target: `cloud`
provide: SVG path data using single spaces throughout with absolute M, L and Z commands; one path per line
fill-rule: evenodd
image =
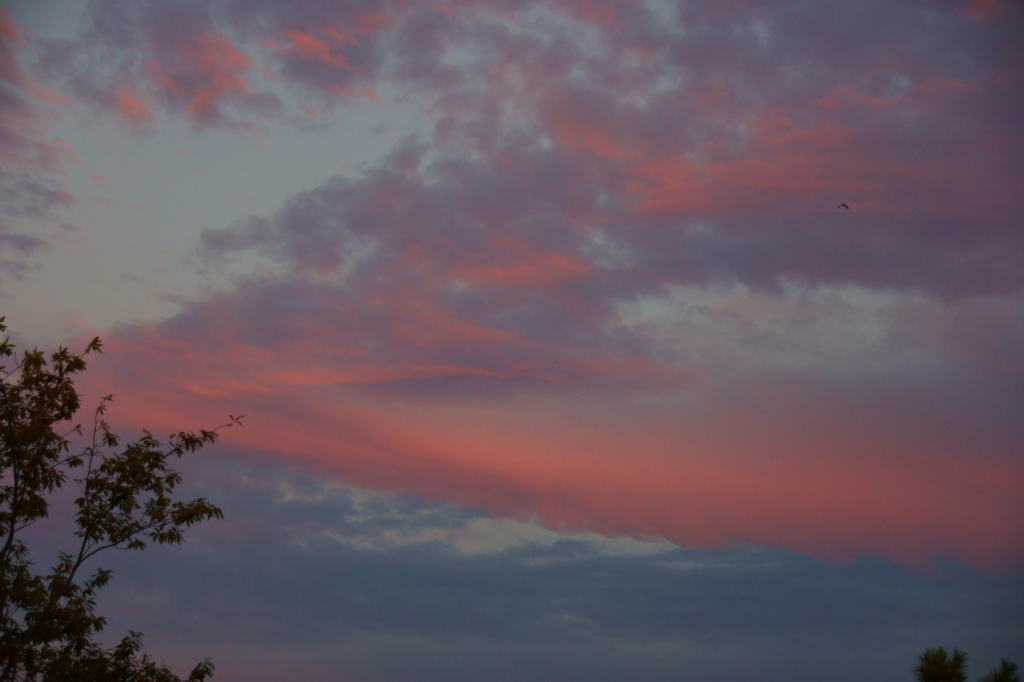
M 839 17 L 833 7 L 734 27 L 720 16 L 691 17 L 703 32 L 695 38 L 668 31 L 641 11 L 631 27 L 605 23 L 587 50 L 577 23 L 533 7 L 508 19 L 500 14 L 462 10 L 454 21 L 443 12 L 401 14 L 387 29 L 396 47 L 391 65 L 383 61 L 380 72 L 432 100 L 437 122 L 434 140 L 402 148 L 423 175 L 370 174 L 343 195 L 338 182 L 318 192 L 319 214 L 342 213 L 356 191 L 389 202 L 391 191 L 466 204 L 484 193 L 478 209 L 520 213 L 543 203 L 583 231 L 599 229 L 606 244 L 660 281 L 693 282 L 737 279 L 755 287 L 776 288 L 782 280 L 926 290 L 946 297 L 1020 290 L 1021 235 L 1006 228 L 1006 218 L 1023 208 L 1012 187 L 1022 172 L 1009 153 L 971 153 L 1016 139 L 1011 119 L 972 103 L 1003 90 L 985 75 L 997 72 L 1002 33 L 991 25 L 963 25 L 950 16 L 941 38 L 926 38 L 932 61 L 895 51 L 883 64 L 842 38 L 838 46 L 795 30 L 803 22 L 818 22 L 826 33 L 839 31 Z M 335 215 L 313 231 L 321 241 L 300 246 L 298 232 L 275 246 L 298 267 L 334 268 L 342 239 Z M 349 70 L 313 55 L 313 41 L 296 55 L 346 74 Z M 941 57 L 943 39 L 964 45 L 959 62 Z M 794 79 L 792 63 L 820 64 L 822 70 Z M 738 49 L 758 52 L 757 63 L 735 62 Z M 301 32 L 327 51 L 328 31 L 318 27 L 319 38 Z M 884 31 L 897 46 L 899 26 L 885 22 Z M 568 270 L 580 272 L 590 266 L 575 254 Z M 770 40 L 754 29 L 759 22 L 774 25 Z M 840 200 L 855 206 L 850 215 L 833 213 Z M 495 218 L 478 213 L 460 218 L 484 223 Z M 744 83 L 723 80 L 722 73 L 742 75 Z M 531 206 L 514 205 L 529 191 Z M 489 273 L 512 272 L 488 263 Z M 397 156 L 382 167 L 396 171 Z M 355 43 L 335 38 L 339 49 Z M 300 248 L 311 261 L 298 263 Z M 981 45 L 982 33 L 996 46 Z
M 166 323 L 122 329 L 111 341 L 125 387 L 151 382 L 168 414 L 188 414 L 197 399 L 207 406 L 239 404 L 268 424 L 253 443 L 324 465 L 355 482 L 482 506 L 490 513 L 607 532 L 664 536 L 682 545 L 714 547 L 740 540 L 846 561 L 867 553 L 926 568 L 942 555 L 988 570 L 1017 563 L 1020 534 L 1019 411 L 1005 402 L 1020 383 L 1016 317 L 1021 308 L 1021 234 L 1009 228 L 1020 197 L 999 191 L 1018 170 L 1002 153 L 955 157 L 966 144 L 993 144 L 1015 124 L 969 103 L 1000 67 L 982 35 L 1001 42 L 1001 28 L 942 15 L 941 34 L 962 48 L 957 60 L 939 56 L 942 40 L 920 36 L 931 61 L 904 51 L 907 25 L 867 13 L 854 18 L 853 35 L 878 19 L 891 53 L 882 61 L 839 30 L 836 9 L 779 8 L 757 19 L 710 13 L 677 16 L 675 29 L 646 15 L 601 17 L 574 6 L 556 15 L 533 5 L 510 13 L 470 10 L 398 13 L 383 31 L 398 46 L 390 72 L 409 87 L 433 95 L 434 135 L 408 138 L 357 177 L 336 177 L 289 199 L 278 212 L 203 232 L 199 253 L 208 265 L 250 251 L 268 268 L 186 308 Z M 333 60 L 357 44 L 294 21 L 293 56 L 347 73 Z M 839 44 L 799 28 L 811 22 Z M 348 32 L 361 46 L 378 34 Z
M 199 3 L 148 2 L 128 7 L 118 3 L 100 2 L 91 7 L 77 37 L 43 41 L 34 69 L 41 77 L 59 84 L 61 88 L 91 108 L 109 112 L 123 125 L 136 132 L 151 130 L 156 122 L 156 106 L 171 114 L 182 116 L 198 130 L 221 125 L 241 133 L 255 130 L 253 122 L 225 112 L 227 106 L 252 114 L 275 115 L 282 103 L 269 91 L 252 89 L 250 81 L 251 58 L 237 48 L 230 37 L 211 23 L 211 8 Z
M 482 508 L 495 517 L 531 518 L 549 527 L 667 538 L 684 547 L 722 547 L 738 541 L 778 547 L 835 562 L 876 555 L 920 569 L 934 568 L 942 557 L 994 572 L 1019 564 L 1022 471 L 1016 456 L 1021 438 L 1019 342 L 1019 301 L 954 306 L 926 300 L 913 307 L 898 295 L 878 312 L 832 294 L 808 301 L 808 291 L 794 291 L 795 301 L 741 296 L 706 301 L 677 323 L 654 312 L 622 348 L 634 352 L 633 362 L 582 362 L 526 340 L 476 336 L 461 328 L 425 328 L 425 317 L 411 317 L 416 334 L 394 325 L 412 314 L 394 299 L 372 317 L 332 287 L 292 286 L 284 298 L 279 287 L 248 283 L 246 293 L 208 302 L 159 326 L 127 328 L 111 338 L 95 379 L 97 390 L 132 397 L 122 413 L 130 423 L 170 429 L 179 424 L 208 425 L 210 413 L 245 413 L 250 426 L 231 438 L 363 486 L 403 491 Z M 689 365 L 697 383 L 672 381 L 658 367 L 679 371 Z M 535 365 L 518 364 L 535 353 Z
M 39 72 L 66 85 L 76 97 L 110 109 L 131 127 L 152 125 L 156 104 L 204 129 L 224 125 L 251 132 L 261 116 L 289 116 L 305 126 L 312 99 L 327 104 L 370 96 L 383 85 L 420 97 L 437 124 L 432 150 L 457 158 L 456 151 L 511 176 L 557 170 L 607 205 L 586 208 L 617 247 L 671 280 L 739 279 L 757 287 L 775 287 L 783 276 L 815 283 L 861 283 L 879 287 L 920 288 L 950 296 L 1020 289 L 1021 233 L 1006 228 L 1006 217 L 1024 209 L 1015 188 L 1021 180 L 1018 101 L 1003 84 L 1021 75 L 1021 62 L 1012 58 L 1010 27 L 1020 24 L 1019 12 L 1008 10 L 998 20 L 965 20 L 952 5 L 922 33 L 921 9 L 907 4 L 894 13 L 870 6 L 852 14 L 838 3 L 809 6 L 735 4 L 729 12 L 629 2 L 598 10 L 586 2 L 457 4 L 441 9 L 376 1 L 328 8 L 318 3 L 299 3 L 285 13 L 272 3 L 227 1 L 202 3 L 98 3 L 77 43 L 52 42 L 39 61 Z M 855 209 L 841 220 L 829 211 L 841 201 Z M 695 225 L 711 225 L 700 239 L 686 231 Z
M 357 176 L 335 177 L 288 199 L 279 211 L 203 232 L 197 254 L 207 269 L 243 254 L 263 268 L 196 299 L 167 321 L 122 327 L 110 334 L 110 378 L 119 393 L 140 391 L 156 405 L 151 413 L 132 407 L 135 420 L 243 411 L 256 416 L 251 444 L 325 466 L 355 482 L 484 507 L 490 513 L 606 532 L 665 536 L 680 544 L 706 547 L 744 541 L 845 561 L 867 553 L 926 568 L 940 555 L 992 571 L 1020 562 L 1019 406 L 1021 286 L 1019 99 L 1003 86 L 1022 66 L 1008 57 L 1020 13 L 1008 9 L 999 22 L 905 4 L 896 7 L 733 3 L 723 8 L 620 3 L 605 11 L 587 3 L 462 3 L 439 8 L 381 3 L 350 4 L 148 3 L 98 3 L 83 33 L 96 49 L 51 42 L 37 68 L 94 104 L 119 88 L 142 95 L 207 132 L 284 114 L 292 104 L 385 85 L 403 97 L 418 99 L 435 125 L 432 135 L 407 138 Z M 86 68 L 109 53 L 107 71 Z
M 222 117 L 217 103 L 228 96 L 247 93 L 248 85 L 243 78 L 252 61 L 235 49 L 225 34 L 199 35 L 195 42 L 177 46 L 178 63 L 162 63 L 155 59 L 145 62 L 143 68 L 164 98 L 178 101 L 185 106 L 188 116 L 202 123 L 215 122 Z M 134 101 L 129 109 L 139 109 Z M 120 99 L 118 105 L 121 112 Z
M 45 247 L 48 240 L 38 234 L 39 226 L 56 221 L 58 209 L 74 204 L 75 197 L 65 190 L 53 177 L 62 173 L 64 161 L 76 162 L 74 150 L 58 138 L 45 139 L 45 110 L 39 103 L 61 105 L 60 99 L 35 85 L 23 70 L 15 51 L 25 47 L 26 42 L 4 9 L 0 7 L 0 159 L 5 169 L 0 171 L 0 270 L 16 276 L 23 274 L 31 267 L 28 257 Z M 21 231 L 34 227 L 37 234 Z
M 619 546 L 595 536 L 542 534 L 528 524 L 516 524 L 511 544 L 490 551 L 466 552 L 458 543 L 477 522 L 492 523 L 473 510 L 337 485 L 319 476 L 273 466 L 248 452 L 191 462 L 186 478 L 192 495 L 205 495 L 225 509 L 227 520 L 197 527 L 184 547 L 104 557 L 117 573 L 102 599 L 112 634 L 130 627 L 147 633 L 148 650 L 199 659 L 213 653 L 221 675 L 273 680 L 273 666 L 287 661 L 307 679 L 336 679 L 370 669 L 395 679 L 448 674 L 450 679 L 477 679 L 482 674 L 499 679 L 620 679 L 626 668 L 652 679 L 678 679 L 680 669 L 741 675 L 749 668 L 765 680 L 808 680 L 852 650 L 857 658 L 837 679 L 861 679 L 904 667 L 924 642 L 956 640 L 979 662 L 1014 654 L 1013 607 L 1021 598 L 1019 579 L 955 571 L 942 577 L 916 575 L 884 562 L 868 560 L 837 568 L 783 552 L 748 546 L 718 551 L 693 551 L 662 544 L 652 551 L 639 542 Z M 474 665 L 446 666 L 428 652 L 437 649 Z M 992 592 L 1004 594 L 1001 607 L 991 608 Z M 489 654 L 475 659 L 473 649 Z
M 33 63 L 14 60 L 27 40 L 0 14 L 4 161 L 0 267 L 22 272 L 46 240 L 11 224 L 51 217 L 74 200 L 54 179 L 74 152 L 38 126 L 42 108 L 77 104 L 85 117 L 108 116 L 127 133 L 157 135 L 178 117 L 198 134 L 253 133 L 269 118 L 303 127 L 357 101 L 416 104 L 432 128 L 350 175 L 331 178 L 290 197 L 277 211 L 205 230 L 192 256 L 206 274 L 227 263 L 256 265 L 239 276 L 212 279 L 171 318 L 99 330 L 108 345 L 81 386 L 86 397 L 115 393 L 114 421 L 159 432 L 216 425 L 211 415 L 245 413 L 248 425 L 225 436 L 235 450 L 198 465 L 196 490 L 225 507 L 229 522 L 199 529 L 183 555 L 149 551 L 137 570 L 117 557 L 111 632 L 139 628 L 173 656 L 227 652 L 223 669 L 246 679 L 362 679 L 678 679 L 682 669 L 698 678 L 869 679 L 906 666 L 922 647 L 951 641 L 981 659 L 1014 654 L 1022 559 L 1024 330 L 1022 200 L 1020 9 L 1005 3 L 691 3 L 498 0 L 450 3 L 103 0 L 89 4 L 78 35 L 37 44 Z
M 155 120 L 150 106 L 142 96 L 125 90 L 117 90 L 114 96 L 114 107 L 121 123 L 137 127 L 141 127 L 152 124 Z

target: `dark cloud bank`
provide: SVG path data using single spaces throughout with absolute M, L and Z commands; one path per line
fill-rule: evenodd
M 609 555 L 601 542 L 569 536 L 552 544 L 527 541 L 496 551 L 468 555 L 446 540 L 424 539 L 425 534 L 462 529 L 478 512 L 407 497 L 326 486 L 322 478 L 223 453 L 191 467 L 191 492 L 208 496 L 227 510 L 227 520 L 195 530 L 185 548 L 105 557 L 103 563 L 117 568 L 116 580 L 101 603 L 111 614 L 111 634 L 130 627 L 147 633 L 150 646 L 174 659 L 215 654 L 224 680 L 279 680 L 275 666 L 286 666 L 302 679 L 445 680 L 707 679 L 816 680 L 907 680 L 914 652 L 936 643 L 966 648 L 978 669 L 1002 656 L 1022 658 L 1020 614 L 1024 601 L 1019 575 L 983 576 L 950 566 L 942 575 L 920 575 L 875 559 L 834 567 L 792 554 L 749 546 L 717 551 L 667 549 L 651 556 Z

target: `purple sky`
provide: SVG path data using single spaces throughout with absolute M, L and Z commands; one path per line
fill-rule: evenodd
M 55 2 L 5 1 L 0 19 L 0 310 L 21 346 L 106 341 L 81 387 L 88 400 L 114 392 L 113 420 L 125 435 L 214 426 L 241 412 L 247 424 L 186 466 L 191 488 L 225 508 L 226 520 L 196 530 L 186 548 L 103 559 L 118 575 L 104 598 L 113 637 L 131 627 L 180 672 L 208 655 L 218 663 L 217 680 L 819 680 L 907 680 L 915 652 L 936 644 L 967 649 L 978 676 L 1004 656 L 1024 662 L 1024 57 L 1024 9 L 1014 0 L 864 2 L 591 0 L 444 2 L 215 0 Z

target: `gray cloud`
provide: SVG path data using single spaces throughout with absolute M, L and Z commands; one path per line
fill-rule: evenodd
M 567 537 L 549 544 L 526 541 L 503 550 L 470 555 L 426 532 L 460 530 L 479 513 L 408 497 L 361 492 L 328 484 L 324 479 L 259 463 L 250 456 L 211 458 L 190 471 L 193 493 L 206 495 L 225 508 L 228 520 L 196 530 L 184 549 L 109 557 L 119 572 L 102 605 L 111 612 L 112 628 L 140 628 L 168 652 L 202 649 L 219 660 L 224 679 L 262 679 L 258 667 L 217 653 L 245 647 L 299 649 L 302 654 L 275 653 L 275 661 L 290 660 L 305 679 L 331 679 L 373 659 L 377 671 L 391 669 L 389 679 L 479 679 L 480 673 L 508 680 L 531 674 L 539 679 L 623 679 L 627 668 L 650 679 L 686 679 L 690 664 L 719 679 L 732 679 L 758 660 L 760 680 L 815 680 L 820 666 L 859 650 L 862 663 L 835 673 L 834 679 L 900 679 L 917 649 L 943 642 L 967 648 L 979 664 L 995 656 L 1021 656 L 1016 614 L 1024 598 L 1019 576 L 983 577 L 954 567 L 937 576 L 916 575 L 878 560 L 833 567 L 786 553 L 751 547 L 712 551 L 670 549 L 650 555 L 613 555 L 598 540 Z M 418 649 L 409 639 L 422 638 L 455 655 L 445 663 Z M 471 670 L 461 666 L 462 655 L 481 646 L 493 655 Z M 372 640 L 371 650 L 337 660 L 328 652 Z M 403 663 L 384 663 L 388 651 L 402 651 Z M 327 659 L 333 672 L 316 673 L 315 661 Z M 603 673 L 581 662 L 589 658 L 603 661 Z M 662 652 L 638 658 L 635 651 Z
M 56 140 L 50 142 L 42 140 L 40 119 L 43 115 L 29 97 L 30 84 L 15 55 L 14 48 L 24 42 L 1 9 L 0 11 L 0 62 L 0 159 L 5 167 L 0 172 L 0 270 L 14 276 L 21 276 L 31 268 L 30 256 L 47 245 L 47 239 L 23 230 L 39 232 L 39 225 L 52 224 L 56 219 L 56 211 L 73 203 L 75 198 L 61 187 L 53 176 L 61 171 L 61 156 L 67 152 Z
M 588 230 L 599 226 L 608 244 L 633 268 L 601 268 L 580 279 L 573 303 L 601 310 L 606 298 L 626 297 L 670 283 L 733 281 L 772 291 L 784 280 L 918 290 L 946 297 L 1019 292 L 1024 244 L 1013 217 L 1021 214 L 1021 97 L 1005 84 L 1023 73 L 1013 45 L 1022 14 L 1007 6 L 996 21 L 966 17 L 967 2 L 940 6 L 868 3 L 851 12 L 844 3 L 735 3 L 729 11 L 634 2 L 615 3 L 594 14 L 571 2 L 496 2 L 483 8 L 456 2 L 450 11 L 387 2 L 293 3 L 288 11 L 262 0 L 173 3 L 153 0 L 140 3 L 97 2 L 91 5 L 78 42 L 50 43 L 38 62 L 39 74 L 67 84 L 77 98 L 117 110 L 119 93 L 144 93 L 200 126 L 253 126 L 252 117 L 286 115 L 282 97 L 345 100 L 383 83 L 422 97 L 437 126 L 433 140 L 404 146 L 360 180 L 337 180 L 293 198 L 268 229 L 253 222 L 203 234 L 207 254 L 256 245 L 291 268 L 330 270 L 349 258 L 354 235 L 380 245 L 378 268 L 418 248 L 438 266 L 500 264 L 502 246 L 485 242 L 495 228 L 535 249 L 592 264 L 585 251 Z M 257 84 L 257 51 L 279 80 L 273 93 Z M 842 200 L 855 208 L 842 216 L 832 209 Z

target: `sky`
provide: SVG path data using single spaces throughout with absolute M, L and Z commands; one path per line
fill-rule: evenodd
M 111 421 L 123 436 L 213 427 L 244 414 L 216 445 L 182 462 L 188 493 L 221 505 L 226 517 L 190 531 L 186 545 L 100 558 L 116 575 L 100 602 L 112 641 L 129 629 L 146 633 L 147 650 L 182 674 L 212 656 L 217 680 L 373 682 L 503 680 L 910 680 L 914 655 L 930 645 L 967 650 L 975 678 L 1006 657 L 1024 663 L 1024 138 L 1024 8 L 1014 0 L 762 1 L 610 0 L 294 0 L 4 0 L 0 14 L 0 311 L 20 347 L 105 343 L 78 384 L 87 406 L 112 393 Z M 61 524 L 37 538 L 43 553 L 57 550 Z

